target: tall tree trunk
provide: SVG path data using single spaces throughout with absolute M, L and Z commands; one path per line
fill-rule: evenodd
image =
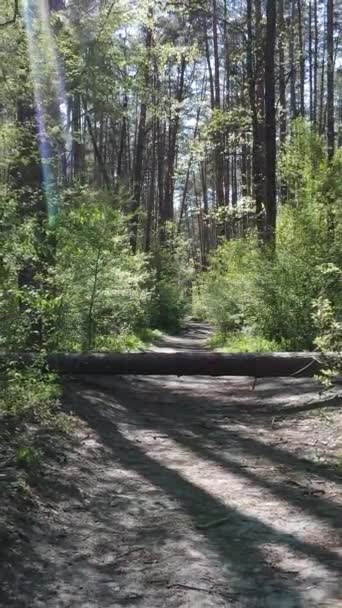
M 334 109 L 334 0 L 327 0 L 327 146 L 328 158 L 330 162 L 333 158 L 335 149 L 335 132 Z M 331 241 L 333 243 L 335 239 L 335 222 L 334 211 L 329 200 L 328 202 L 327 223 Z
M 319 40 L 318 17 L 318 11 L 317 0 L 314 0 L 314 55 L 313 78 L 313 122 L 315 127 L 317 127 L 317 119 L 318 97 L 318 46 Z
M 181 59 L 181 62 L 179 70 L 179 78 L 176 95 L 177 106 L 175 112 L 175 116 L 170 120 L 169 131 L 169 140 L 166 170 L 163 209 L 161 220 L 162 224 L 165 224 L 165 222 L 173 220 L 173 207 L 174 177 L 175 164 L 177 148 L 177 140 L 180 123 L 180 105 L 183 99 L 184 91 L 184 86 L 186 63 L 186 59 L 184 54 Z M 161 237 L 163 240 L 163 230 L 161 233 Z
M 157 115 L 157 144 L 158 184 L 158 225 L 162 224 L 163 220 L 164 204 L 164 177 L 165 143 L 165 128 L 164 124 L 161 119 Z
M 156 138 L 157 131 L 156 126 L 156 120 L 153 116 L 152 123 L 152 139 L 151 144 L 152 150 L 151 167 L 150 176 L 149 193 L 147 201 L 147 212 L 145 230 L 145 252 L 149 252 L 151 244 L 152 231 L 153 223 L 153 216 L 155 212 L 155 186 L 157 169 Z
M 308 42 L 309 68 L 309 112 L 311 126 L 313 123 L 313 63 L 312 40 L 312 1 L 310 0 L 309 3 L 309 38 Z
M 278 39 L 279 68 L 279 90 L 280 112 L 280 141 L 282 145 L 285 141 L 287 133 L 286 98 L 286 90 L 285 67 L 284 37 L 285 35 L 284 12 L 284 0 L 278 0 L 278 22 L 279 26 Z
M 130 241 L 133 252 L 136 252 L 137 242 L 138 219 L 143 183 L 143 162 L 145 146 L 146 124 L 146 105 L 145 101 L 142 101 L 140 107 L 139 125 L 138 128 L 137 141 L 135 155 L 133 189 L 133 197 L 131 205 L 131 211 L 132 215 L 131 224 L 131 234 Z
M 303 32 L 303 27 L 302 0 L 297 0 L 298 25 L 299 47 L 299 53 L 300 75 L 300 114 L 303 118 L 305 114 L 305 54 Z
M 206 23 L 204 23 L 205 33 L 205 48 L 207 65 L 208 69 L 209 81 L 210 92 L 211 108 L 212 108 L 216 107 L 215 106 L 214 83 L 211 62 L 210 55 L 209 40 L 208 42 L 207 28 Z
M 209 215 L 207 182 L 206 170 L 205 161 L 201 161 L 201 184 L 202 188 L 203 208 L 203 249 L 202 262 L 204 270 L 207 266 L 208 260 L 208 255 L 210 250 L 209 225 Z
M 333 157 L 335 148 L 334 103 L 334 0 L 327 0 L 327 147 L 329 160 Z
M 224 107 L 229 110 L 230 108 L 230 52 L 228 23 L 228 0 L 224 0 L 224 58 L 225 76 Z M 223 169 L 224 173 L 224 186 L 225 206 L 229 209 L 230 201 L 230 145 L 229 138 L 230 130 L 228 126 L 225 130 L 224 139 L 224 165 Z
M 216 0 L 212 0 L 213 22 L 212 28 L 213 32 L 213 37 L 214 59 L 214 85 L 215 103 L 215 107 L 220 108 L 220 64 L 219 60 L 218 37 L 218 23 L 217 8 L 217 4 Z
M 237 170 L 237 152 L 236 145 L 235 145 L 233 150 L 232 169 L 232 205 L 235 209 L 237 207 L 238 195 L 238 191 Z
M 325 69 L 325 61 L 326 45 L 324 41 L 321 62 L 321 75 L 320 90 L 319 113 L 319 132 L 322 136 L 324 132 L 325 114 Z
M 266 168 L 265 172 L 266 188 L 266 240 L 272 244 L 275 240 L 276 222 L 276 120 L 275 97 L 275 55 L 276 33 L 276 3 L 272 0 L 267 0 L 266 7 L 266 30 L 265 53 L 265 152 Z
M 216 0 L 212 0 L 212 27 L 213 39 L 214 61 L 214 107 L 218 112 L 221 108 L 220 74 L 219 48 L 218 33 L 218 23 L 217 4 Z M 218 131 L 215 135 L 215 151 L 214 155 L 215 169 L 215 179 L 216 201 L 217 206 L 223 206 L 225 201 L 224 190 L 224 150 L 222 133 Z M 221 235 L 225 233 L 225 220 L 223 219 L 221 227 L 219 231 Z
M 83 168 L 83 160 L 81 136 L 81 98 L 79 93 L 75 92 L 73 96 L 72 105 L 72 157 L 73 177 L 77 179 L 81 175 Z
M 89 115 L 86 113 L 85 119 L 88 129 L 92 143 L 94 152 L 94 158 L 96 159 L 98 167 L 99 168 L 103 178 L 103 182 L 109 190 L 111 187 L 111 181 L 106 168 L 102 155 L 101 150 L 98 144 L 96 139 L 96 135 L 94 132 Z
M 296 40 L 295 33 L 296 25 L 295 27 L 296 15 L 296 0 L 292 0 L 291 5 L 291 24 L 290 35 L 289 48 L 290 70 L 290 95 L 291 115 L 292 119 L 298 117 L 296 92 L 297 78 L 296 55 L 296 46 L 295 42 Z
M 157 147 L 158 128 L 157 111 L 157 106 L 158 102 L 157 98 L 158 92 L 158 67 L 156 63 L 156 59 L 155 55 L 152 59 L 152 68 L 151 79 L 152 97 L 151 95 L 152 105 L 151 132 L 151 146 L 152 150 L 151 157 L 150 180 L 147 200 L 146 202 L 147 210 L 145 228 L 145 242 L 144 247 L 146 254 L 150 251 L 153 232 L 157 233 L 158 209 L 156 204 L 157 200 L 156 193 L 157 169 L 158 168 L 157 157 L 158 152 Z M 150 45 L 153 45 L 153 37 Z M 153 14 L 150 10 L 150 17 Z
M 280 127 L 279 131 L 280 139 L 280 145 L 283 146 L 286 140 L 287 132 L 287 115 L 286 92 L 285 63 L 284 38 L 285 36 L 284 7 L 284 0 L 278 0 L 278 43 L 279 65 L 279 96 L 280 114 L 279 121 Z M 287 189 L 285 181 L 281 179 L 280 188 L 280 198 L 281 202 L 285 201 L 287 197 Z
M 248 188 L 247 167 L 247 145 L 246 143 L 242 143 L 241 148 L 241 193 L 244 198 L 248 195 Z
M 127 139 L 127 115 L 126 117 L 128 106 L 128 98 L 126 93 L 124 97 L 122 109 L 122 114 L 120 134 L 120 142 L 117 160 L 117 177 L 119 180 L 123 177 L 126 166 L 125 159 L 125 155 Z
M 264 151 L 263 130 L 262 121 L 264 117 L 264 101 L 263 78 L 264 73 L 261 16 L 261 9 L 260 0 L 257 0 L 255 4 L 255 39 L 253 32 L 253 23 L 252 0 L 247 0 L 247 27 L 248 31 L 247 46 L 247 72 L 249 95 L 252 117 L 253 144 L 252 151 L 253 190 L 256 206 L 256 212 L 258 220 L 259 237 L 262 238 L 263 232 L 263 222 L 261 217 L 264 200 L 264 174 L 265 170 L 264 161 Z
M 145 147 L 146 131 L 146 122 L 147 108 L 146 99 L 148 91 L 150 76 L 150 54 L 152 43 L 152 31 L 150 27 L 146 28 L 145 44 L 146 54 L 144 72 L 144 89 L 140 106 L 140 113 L 137 134 L 134 169 L 133 192 L 133 197 L 131 205 L 131 211 L 132 215 L 131 224 L 131 234 L 130 241 L 133 252 L 135 252 L 137 247 L 138 215 L 141 199 L 143 184 L 143 163 Z

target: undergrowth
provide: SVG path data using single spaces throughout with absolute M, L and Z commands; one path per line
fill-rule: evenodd
M 329 161 L 325 155 L 323 141 L 302 121 L 296 121 L 293 126 L 292 136 L 284 147 L 279 166 L 282 179 L 287 186 L 287 199 L 278 210 L 275 250 L 268 249 L 265 245 L 261 245 L 256 232 L 252 230 L 241 238 L 224 242 L 212 255 L 208 271 L 200 275 L 193 289 L 193 314 L 197 319 L 206 318 L 213 323 L 218 334 L 213 341 L 230 350 L 254 350 L 258 351 L 279 349 L 284 351 L 341 348 L 339 336 L 342 313 L 342 274 L 341 187 L 342 153 L 337 151 L 333 160 Z M 321 311 L 321 320 L 329 321 L 329 327 L 317 327 L 317 311 Z M 330 303 L 331 311 L 323 306 L 324 301 Z M 316 302 L 320 303 L 314 315 L 313 310 Z M 312 149 L 319 151 L 313 159 Z
M 1 425 L 0 436 L 0 459 L 5 461 L 5 469 L 9 465 L 17 469 L 17 477 L 21 479 L 21 473 L 24 471 L 31 476 L 39 472 L 44 462 L 44 445 L 39 445 L 39 437 L 44 428 L 52 437 L 68 434 L 72 427 L 72 418 L 61 411 L 59 400 L 61 393 L 61 386 L 57 375 L 44 371 L 41 361 L 28 369 L 19 369 L 12 364 L 3 371 L 0 382 L 0 421 Z
M 161 336 L 161 331 L 156 329 L 144 328 L 135 333 L 127 332 L 128 333 L 122 332 L 116 336 L 100 336 L 96 339 L 95 350 L 102 351 L 128 352 L 144 350 Z
M 268 340 L 260 336 L 250 335 L 242 333 L 243 332 L 225 334 L 218 332 L 216 332 L 209 341 L 209 345 L 211 348 L 219 350 L 223 352 L 230 352 L 234 353 L 243 352 L 272 352 L 281 350 L 281 346 L 276 341 Z

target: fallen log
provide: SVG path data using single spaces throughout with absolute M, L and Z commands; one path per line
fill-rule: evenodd
M 55 353 L 46 355 L 46 363 L 49 369 L 60 374 L 76 375 L 80 374 L 121 375 L 170 375 L 247 376 L 256 378 L 265 377 L 279 377 L 284 376 L 310 377 L 316 375 L 325 365 L 319 361 L 316 353 L 212 353 L 195 351 L 190 352 L 158 353 L 154 352 L 138 353 L 114 353 L 110 352 L 100 353 Z M 9 361 L 23 367 L 32 365 L 40 355 L 32 353 L 8 353 L 0 352 L 0 370 L 8 366 Z

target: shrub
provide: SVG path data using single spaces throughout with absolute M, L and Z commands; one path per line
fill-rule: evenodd
M 317 334 L 317 326 L 312 315 L 312 304 L 319 298 L 326 298 L 332 303 L 338 317 L 342 311 L 342 283 L 341 279 L 342 257 L 342 237 L 340 224 L 341 214 L 341 184 L 337 176 L 342 169 L 342 155 L 337 153 L 333 162 L 328 164 L 324 155 L 322 142 L 303 122 L 295 124 L 292 137 L 285 148 L 281 164 L 282 177 L 288 188 L 288 203 L 281 208 L 278 215 L 276 250 L 272 255 L 258 244 L 256 235 L 251 235 L 247 238 L 228 242 L 221 246 L 211 260 L 210 270 L 198 282 L 197 291 L 210 319 L 214 322 L 220 334 L 227 337 L 232 345 L 232 334 L 239 332 L 275 342 L 286 350 L 313 348 Z
M 111 343 L 120 349 L 126 349 L 130 342 L 124 339 L 148 325 L 150 306 L 154 283 L 153 275 L 149 268 L 147 257 L 140 253 L 133 254 L 130 247 L 127 218 L 111 204 L 94 193 L 93 198 L 81 194 L 78 200 L 73 199 L 73 207 L 62 212 L 57 233 L 58 245 L 54 274 L 59 300 L 55 322 L 56 330 L 54 337 L 58 349 L 89 350 Z
M 60 393 L 60 386 L 57 378 L 53 373 L 42 372 L 41 362 L 33 366 L 23 370 L 18 368 L 10 364 L 1 377 L 0 386 L 1 390 L 0 399 L 0 412 L 18 417 L 29 416 L 44 421 L 48 421 L 53 415 L 53 410 Z
M 253 313 L 253 299 L 255 295 L 255 277 L 260 260 L 260 256 L 255 238 L 244 241 L 230 241 L 221 246 L 211 261 L 211 269 L 202 277 L 196 288 L 198 298 L 198 293 L 210 321 L 214 322 L 218 329 L 224 335 L 241 329 L 248 319 L 251 324 Z
M 192 318 L 197 321 L 203 321 L 208 319 L 208 315 L 207 304 L 205 296 L 205 291 L 203 287 L 204 282 L 199 279 L 192 285 L 192 292 L 191 297 L 192 295 Z
M 170 232 L 165 243 L 161 246 L 157 246 L 154 252 L 152 263 L 155 270 L 155 287 L 152 299 L 151 312 L 151 323 L 153 327 L 163 329 L 171 332 L 179 330 L 184 316 L 191 311 L 190 302 L 191 283 L 193 275 L 193 268 L 189 254 L 187 241 L 175 236 Z
M 312 302 L 321 294 L 331 290 L 324 268 L 324 252 L 317 239 L 314 225 L 309 242 L 310 218 L 286 207 L 280 214 L 277 247 L 274 257 L 265 256 L 258 246 L 255 238 L 227 243 L 219 249 L 212 263 L 211 269 L 202 281 L 201 296 L 205 301 L 208 316 L 215 324 L 220 332 L 225 335 L 248 329 L 255 335 L 270 340 L 274 340 L 285 350 L 312 348 L 316 333 L 316 329 L 312 316 Z M 341 305 L 341 285 L 335 285 L 334 298 Z
M 321 296 L 313 302 L 313 320 L 317 330 L 317 335 L 315 339 L 315 344 L 317 349 L 323 356 L 327 368 L 321 372 L 321 379 L 329 386 L 334 376 L 342 374 L 342 324 L 341 319 L 331 301 Z M 339 273 L 340 277 L 342 273 Z

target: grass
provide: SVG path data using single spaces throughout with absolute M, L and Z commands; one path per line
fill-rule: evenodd
M 246 334 L 242 332 L 237 332 L 226 334 L 220 332 L 216 332 L 209 341 L 209 346 L 215 350 L 218 350 L 222 352 L 242 353 L 255 352 L 268 352 L 281 351 L 282 349 L 280 345 L 274 340 L 268 340 L 264 337 Z
M 116 336 L 107 336 L 99 337 L 96 342 L 96 346 L 95 350 L 121 352 L 128 352 L 144 350 L 161 336 L 161 331 L 154 329 L 145 328 L 135 333 L 129 332 L 120 334 Z

